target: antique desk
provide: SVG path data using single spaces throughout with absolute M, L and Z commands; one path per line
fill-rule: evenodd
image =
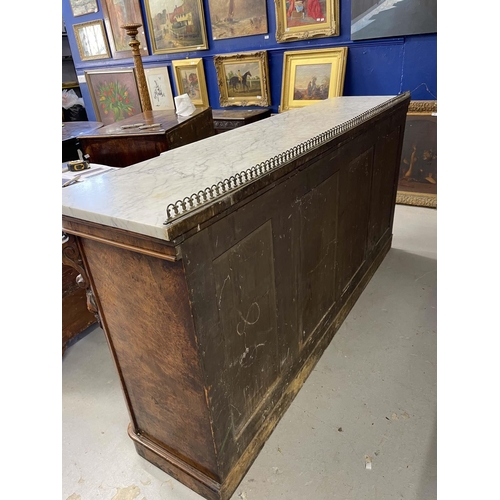
M 72 244 L 81 250 L 82 261 L 77 263 L 94 298 L 101 322 L 118 369 L 130 415 L 129 433 L 139 454 L 208 499 L 228 500 L 390 248 L 402 140 L 410 94 L 396 96 L 338 97 L 272 117 L 165 153 L 157 158 L 111 172 L 93 186 L 69 186 L 63 193 L 63 227 Z
M 215 133 L 221 133 L 267 118 L 271 115 L 271 109 L 265 109 L 235 110 L 219 109 L 212 111 L 214 122 Z
M 65 162 L 78 159 L 78 150 L 79 146 L 78 137 L 82 134 L 91 133 L 103 126 L 103 122 L 89 121 L 77 121 L 73 122 L 62 122 L 62 162 Z
M 211 107 L 199 108 L 189 117 L 178 117 L 174 110 L 162 111 L 147 111 L 101 128 L 91 133 L 80 135 L 79 140 L 85 154 L 89 154 L 91 162 L 116 167 L 125 167 L 157 156 L 164 152 L 214 135 L 212 112 Z M 160 127 L 148 129 L 130 128 L 123 129 L 122 126 L 134 125 L 142 122 L 145 126 L 160 123 Z

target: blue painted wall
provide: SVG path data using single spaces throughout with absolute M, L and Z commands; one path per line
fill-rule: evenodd
M 220 109 L 216 72 L 213 60 L 213 55 L 262 50 L 268 51 L 268 55 L 271 90 L 271 111 L 276 113 L 280 104 L 283 66 L 283 51 L 348 46 L 347 63 L 344 90 L 344 95 L 350 96 L 361 95 L 387 95 L 396 94 L 409 90 L 414 100 L 437 100 L 437 34 L 414 35 L 403 37 L 380 39 L 353 42 L 350 38 L 350 0 L 340 0 L 340 36 L 295 42 L 277 43 L 275 37 L 276 24 L 274 4 L 274 0 L 267 0 L 268 28 L 268 39 L 263 35 L 259 35 L 223 40 L 212 40 L 212 33 L 209 21 L 208 0 L 203 0 L 205 11 L 207 35 L 209 50 L 170 54 L 143 56 L 144 68 L 162 65 L 168 67 L 174 95 L 178 95 L 171 65 L 171 60 L 203 57 L 210 104 L 215 109 Z M 85 70 L 126 67 L 133 67 L 133 59 L 106 59 L 95 61 L 81 62 L 73 30 L 73 24 L 104 18 L 100 3 L 98 13 L 73 18 L 69 0 L 63 0 L 63 18 L 65 23 L 77 73 L 83 76 Z M 89 120 L 95 120 L 91 98 L 86 84 L 80 84 Z M 141 0 L 146 37 L 149 40 L 146 14 Z

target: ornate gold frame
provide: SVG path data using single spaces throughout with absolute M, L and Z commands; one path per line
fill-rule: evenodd
M 346 47 L 337 47 L 337 48 L 313 50 L 305 50 L 289 52 L 284 52 L 283 65 L 282 94 L 279 112 L 282 112 L 291 109 L 303 107 L 321 102 L 320 100 L 304 100 L 294 99 L 295 75 L 296 66 L 304 66 L 325 63 L 331 63 L 332 65 L 328 98 L 341 96 L 343 92 L 348 48 Z
M 417 193 L 399 190 L 397 190 L 396 203 L 400 204 L 433 208 L 437 208 L 437 194 Z M 423 100 L 421 101 L 411 101 L 408 109 L 407 116 L 418 115 L 432 115 L 437 113 L 437 100 Z
M 109 45 L 106 35 L 103 20 L 98 20 L 90 21 L 73 25 L 73 28 L 81 60 L 85 61 L 101 59 L 109 58 L 111 57 Z M 104 42 L 104 47 L 106 51 L 106 54 L 101 54 L 86 56 L 84 50 L 81 39 L 79 29 L 82 28 L 88 27 L 91 26 L 99 26 L 101 29 L 102 38 Z
M 222 107 L 233 106 L 259 106 L 266 107 L 271 105 L 267 51 L 260 51 L 258 52 L 222 55 L 214 56 L 214 64 L 216 69 L 220 96 L 220 104 Z M 258 63 L 260 72 L 262 96 L 260 96 L 237 99 L 239 98 L 229 96 L 225 66 L 229 64 L 236 64 L 240 62 L 251 63 Z
M 181 83 L 182 80 L 180 70 L 189 68 L 195 71 L 197 76 L 201 97 L 201 99 L 191 99 L 193 104 L 198 107 L 209 107 L 209 102 L 206 81 L 202 58 L 192 58 L 194 59 L 173 60 L 172 64 L 177 92 L 177 96 L 183 94 Z
M 149 0 L 144 0 L 144 4 L 146 12 L 148 25 L 150 43 L 153 54 L 166 54 L 184 52 L 188 52 L 208 49 L 207 35 L 206 31 L 205 18 L 202 0 L 194 0 L 197 5 L 200 24 L 200 32 L 202 40 L 202 43 L 198 45 L 185 46 L 178 48 L 173 48 L 159 49 L 157 46 L 154 25 Z
M 340 36 L 339 21 L 339 0 L 326 0 L 326 9 L 327 9 L 325 21 L 320 23 L 314 24 L 307 26 L 287 27 L 287 0 L 275 0 L 276 22 L 276 40 L 278 43 L 302 40 L 312 38 L 336 36 Z

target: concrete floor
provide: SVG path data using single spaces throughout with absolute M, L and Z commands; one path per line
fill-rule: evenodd
M 376 273 L 234 494 L 232 500 L 393 500 L 431 500 L 437 497 L 436 458 L 436 210 L 398 205 L 395 218 L 393 247 Z M 92 326 L 81 339 L 67 349 L 62 362 L 63 449 L 62 498 L 66 500 L 201 500 L 200 496 L 138 456 L 127 433 L 128 415 L 117 376 L 102 330 Z M 371 460 L 371 470 L 365 463 Z

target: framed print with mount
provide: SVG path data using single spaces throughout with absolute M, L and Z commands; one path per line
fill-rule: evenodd
M 208 49 L 205 21 L 202 0 L 144 0 L 147 15 L 150 41 L 153 54 L 164 54 L 202 50 Z
M 258 51 L 260 52 L 222 55 L 214 56 L 214 63 L 216 68 L 217 74 L 220 97 L 220 104 L 222 107 L 233 106 L 261 106 L 266 107 L 271 105 L 269 77 L 268 76 L 268 60 L 266 51 Z
M 97 120 L 105 125 L 111 124 L 142 112 L 141 103 L 134 68 L 126 68 L 115 70 L 105 70 L 85 71 L 85 76 L 93 104 Z
M 328 98 L 342 96 L 343 90 L 347 57 L 347 46 L 328 49 L 308 50 L 284 52 L 283 67 L 282 95 L 281 99 L 280 112 L 313 104 Z
M 407 115 L 402 150 L 397 192 L 396 203 L 433 208 L 437 208 L 437 101 L 427 101 L 410 101 Z
M 97 0 L 70 0 L 71 9 L 74 17 L 78 17 L 84 15 L 98 12 L 98 7 Z
M 103 21 L 101 20 L 97 20 L 73 25 L 74 32 L 81 60 L 86 61 L 101 59 L 110 58 L 110 52 L 108 42 L 106 38 Z
M 133 57 L 132 51 L 129 45 L 130 39 L 125 30 L 120 26 L 131 23 L 141 23 L 142 25 L 136 38 L 140 43 L 141 56 L 148 56 L 149 52 L 144 31 L 144 24 L 139 0 L 102 0 L 101 3 L 103 11 L 105 25 L 108 34 L 110 50 L 114 59 L 129 58 Z
M 175 109 L 174 101 L 167 67 L 154 67 L 152 68 L 145 68 L 144 71 L 151 102 L 152 110 L 171 110 Z
M 174 60 L 172 63 L 178 95 L 187 94 L 190 98 L 193 104 L 198 107 L 204 107 L 209 106 L 209 101 L 202 58 L 193 58 L 195 59 Z
M 301 40 L 312 38 L 337 36 L 340 34 L 339 25 L 339 0 L 275 0 L 276 20 L 276 39 L 277 43 Z

